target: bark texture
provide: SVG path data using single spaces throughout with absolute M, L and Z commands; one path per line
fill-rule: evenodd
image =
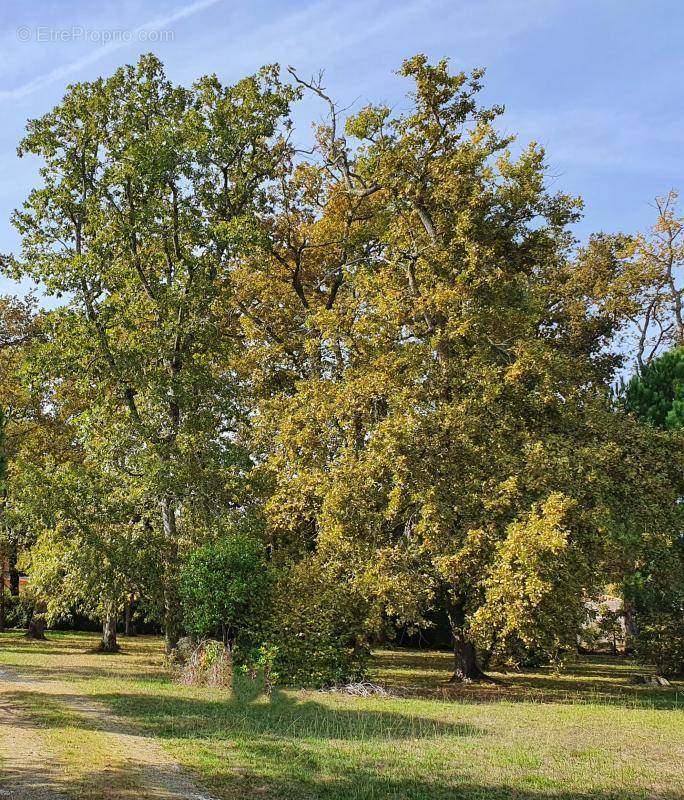
M 111 653 L 119 651 L 119 646 L 117 640 L 117 618 L 115 613 L 110 613 L 104 617 L 102 625 L 102 640 L 98 649 L 102 652 L 106 652 Z
M 180 625 L 180 607 L 176 585 L 177 581 L 176 571 L 177 567 L 177 542 L 176 511 L 173 501 L 168 497 L 164 497 L 161 503 L 163 530 L 166 543 L 166 557 L 164 581 L 164 612 L 165 646 L 166 654 L 170 655 L 175 649 L 181 634 Z
M 451 605 L 448 611 L 448 616 L 451 630 L 454 659 L 454 672 L 450 680 L 453 683 L 461 683 L 490 680 L 481 669 L 478 663 L 476 650 L 474 645 L 468 638 L 465 625 L 465 610 L 462 602 Z
M 45 615 L 46 609 L 44 603 L 38 603 L 34 608 L 29 621 L 26 636 L 27 638 L 39 640 L 45 640 L 45 634 L 44 632 L 46 624 Z
M 454 672 L 451 678 L 451 682 L 458 683 L 480 681 L 486 681 L 488 678 L 479 666 L 475 648 L 462 630 L 452 630 L 453 647 L 454 657 Z

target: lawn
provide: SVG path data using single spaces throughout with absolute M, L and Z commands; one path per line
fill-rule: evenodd
M 684 700 L 681 683 L 665 689 L 631 685 L 630 678 L 642 671 L 626 660 L 586 657 L 570 665 L 558 676 L 545 669 L 496 675 L 496 686 L 455 688 L 448 685 L 449 655 L 433 651 L 386 650 L 374 654 L 372 675 L 399 696 L 391 698 L 360 698 L 334 693 L 280 689 L 268 700 L 259 692 L 259 684 L 243 677 L 232 692 L 186 687 L 173 683 L 163 665 L 161 640 L 152 636 L 123 640 L 124 654 L 108 657 L 88 652 L 97 640 L 91 635 L 50 633 L 47 643 L 29 642 L 16 633 L 0 635 L 0 665 L 12 668 L 30 682 L 3 690 L 3 705 L 16 706 L 39 728 L 51 750 L 73 772 L 72 797 L 95 797 L 91 787 L 98 784 L 97 770 L 107 775 L 107 786 L 126 782 L 126 768 L 115 761 L 108 763 L 106 736 L 63 703 L 66 695 L 94 700 L 160 743 L 169 756 L 190 770 L 214 797 L 345 800 L 470 798 L 478 800 L 563 798 L 684 799 Z M 45 681 L 59 681 L 61 690 L 48 697 L 41 688 Z

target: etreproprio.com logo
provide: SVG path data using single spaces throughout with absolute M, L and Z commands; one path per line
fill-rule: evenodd
M 174 41 L 174 31 L 170 30 L 148 29 L 93 29 L 81 26 L 72 26 L 68 28 L 56 28 L 44 26 L 31 27 L 27 26 L 21 26 L 16 29 L 16 37 L 19 42 L 55 43 L 74 42 L 82 42 L 105 45 L 113 43 L 126 44 L 136 42 L 147 42 L 156 43 Z

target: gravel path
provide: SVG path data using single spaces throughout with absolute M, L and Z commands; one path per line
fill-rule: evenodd
M 68 684 L 55 681 L 33 680 L 5 668 L 0 670 L 0 796 L 18 800 L 152 800 L 213 800 L 163 749 L 154 739 L 144 735 L 116 716 L 105 706 L 90 698 L 76 695 Z M 51 741 L 50 729 L 31 717 L 30 706 L 35 706 L 36 694 L 45 695 L 46 703 L 58 703 L 69 715 L 69 759 L 65 758 Z M 31 704 L 21 701 L 30 694 Z

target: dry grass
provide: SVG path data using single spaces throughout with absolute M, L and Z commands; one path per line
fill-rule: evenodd
M 448 653 L 385 650 L 375 655 L 371 679 L 388 687 L 401 698 L 355 697 L 346 694 L 279 690 L 268 701 L 260 692 L 260 686 L 246 679 L 237 681 L 232 691 L 181 686 L 171 681 L 163 666 L 161 641 L 146 637 L 124 642 L 124 654 L 112 657 L 88 653 L 94 637 L 53 633 L 47 643 L 31 643 L 11 634 L 0 638 L 0 661 L 37 680 L 52 679 L 67 684 L 74 696 L 92 698 L 161 742 L 168 754 L 197 774 L 215 797 L 344 800 L 473 798 L 477 800 L 569 798 L 681 800 L 684 796 L 684 703 L 680 697 L 681 685 L 665 688 L 630 685 L 630 677 L 641 671 L 629 662 L 583 658 L 558 676 L 545 669 L 498 676 L 498 686 L 453 688 L 446 683 L 450 667 Z M 71 795 L 74 786 L 85 787 L 92 772 L 91 784 L 106 771 L 109 787 L 126 780 L 126 768 L 114 758 L 109 766 L 102 731 L 79 726 L 57 696 L 46 703 L 40 691 L 24 693 L 25 710 L 72 772 Z M 85 748 L 98 755 L 92 765 L 82 759 Z

